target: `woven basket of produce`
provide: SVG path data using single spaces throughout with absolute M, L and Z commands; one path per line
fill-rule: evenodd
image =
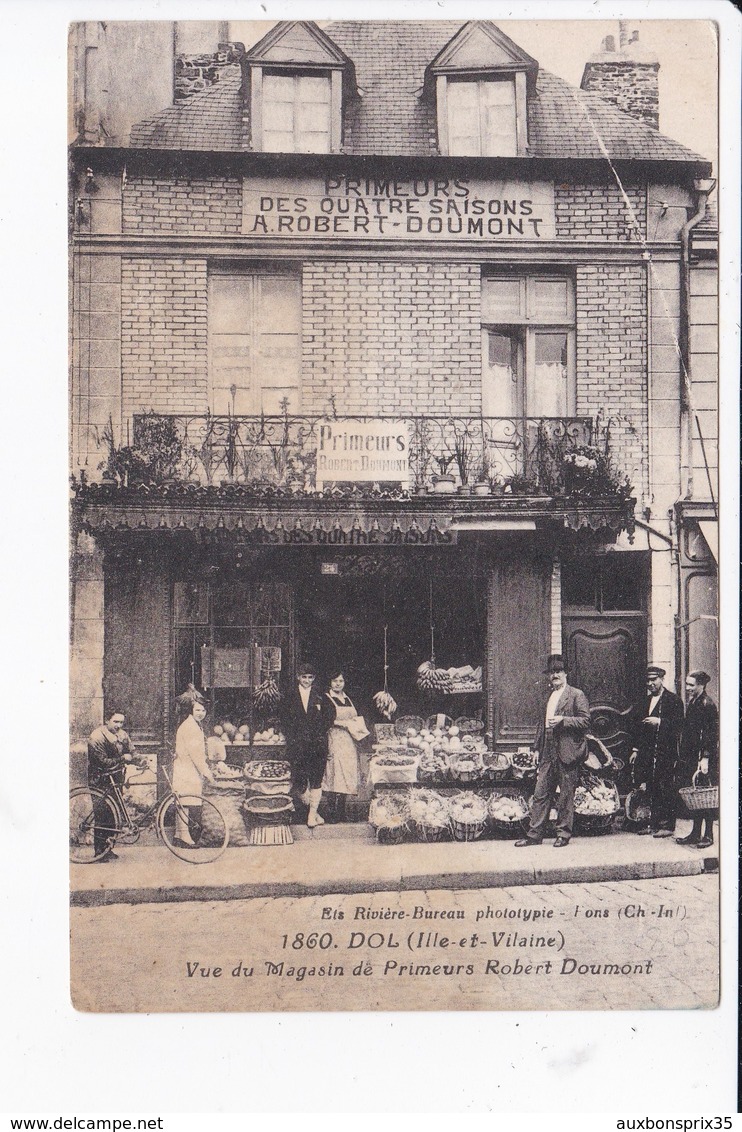
M 290 789 L 291 775 L 291 766 L 286 760 L 252 760 L 246 764 L 243 771 L 248 790 L 252 795 L 265 794 L 287 795 Z
M 393 724 L 394 731 L 396 735 L 403 737 L 411 730 L 418 734 L 422 729 L 424 720 L 418 716 L 410 715 L 399 717 Z
M 470 753 L 463 753 L 459 754 L 450 754 L 449 759 L 450 772 L 452 780 L 464 783 L 471 783 L 482 778 L 484 769 L 482 759 L 478 754 Z
M 409 812 L 413 833 L 417 840 L 424 842 L 434 842 L 442 840 L 450 835 L 450 816 L 448 799 L 436 791 L 423 788 L 423 789 L 411 791 L 409 799 Z
M 529 775 L 535 775 L 537 770 L 538 762 L 538 754 L 534 751 L 524 749 L 520 749 L 512 753 L 511 758 L 512 775 L 516 778 L 523 778 Z
M 505 752 L 486 752 L 482 757 L 484 777 L 493 782 L 500 782 L 509 776 L 511 771 L 511 757 Z
M 583 834 L 601 834 L 609 831 L 614 817 L 620 810 L 620 799 L 615 783 L 605 781 L 594 774 L 584 775 L 575 790 L 574 802 L 575 810 L 575 825 Z
M 479 734 L 485 729 L 485 724 L 483 720 L 464 716 L 461 716 L 454 721 L 459 730 L 462 735 L 469 734 Z
M 369 760 L 369 778 L 372 784 L 383 783 L 399 784 L 416 782 L 417 778 L 418 757 L 400 753 L 391 749 L 387 752 L 381 752 Z
M 212 788 L 207 783 L 204 787 L 204 795 L 214 801 L 223 815 L 229 830 L 229 846 L 243 847 L 249 843 L 242 808 L 244 797 L 244 788 L 240 779 L 239 785 L 218 786 Z M 212 815 L 209 808 L 205 807 L 202 812 L 202 827 L 205 844 L 212 833 L 218 840 L 221 836 L 221 825 L 217 822 L 212 823 Z
M 489 822 L 494 833 L 503 837 L 519 837 L 527 830 L 529 812 L 526 800 L 517 788 L 502 787 L 491 794 L 487 806 Z
M 437 730 L 444 731 L 454 726 L 452 718 L 444 713 L 437 713 L 430 716 L 425 720 L 424 725 L 425 729 L 431 732 L 435 732 Z
M 441 752 L 434 751 L 422 753 L 419 760 L 417 775 L 418 781 L 429 783 L 441 783 L 450 778 L 448 758 Z
M 372 799 L 369 811 L 369 823 L 376 831 L 377 840 L 383 844 L 400 844 L 409 833 L 409 800 L 406 792 L 394 792 L 390 791 Z
M 463 842 L 468 842 L 478 839 L 484 831 L 487 818 L 487 805 L 484 799 L 472 791 L 464 791 L 452 797 L 449 803 L 452 833 L 455 840 Z

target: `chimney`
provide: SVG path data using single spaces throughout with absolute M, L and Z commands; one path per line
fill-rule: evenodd
M 186 53 L 176 53 L 174 61 L 174 102 L 181 102 L 202 91 L 218 83 L 221 75 L 228 69 L 240 63 L 245 48 L 241 43 L 231 42 L 220 42 L 216 52 Z
M 606 36 L 602 42 L 601 51 L 591 57 L 585 66 L 581 83 L 581 89 L 597 94 L 637 120 L 655 129 L 659 129 L 659 101 L 658 80 L 659 62 L 656 56 L 643 48 L 639 41 L 639 23 L 623 19 L 619 24 L 619 42 L 617 50 L 614 36 Z

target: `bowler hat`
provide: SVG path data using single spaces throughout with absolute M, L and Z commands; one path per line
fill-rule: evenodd
M 566 672 L 566 666 L 563 656 L 559 654 L 553 654 L 548 657 L 545 673 L 550 674 L 560 672 Z
M 664 677 L 666 674 L 666 670 L 656 665 L 648 665 L 646 671 L 646 675 L 649 677 Z

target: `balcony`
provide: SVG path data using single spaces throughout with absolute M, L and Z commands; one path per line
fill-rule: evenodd
M 186 490 L 217 496 L 262 499 L 337 497 L 400 500 L 438 494 L 516 496 L 570 500 L 629 499 L 632 488 L 613 462 L 610 421 L 587 418 L 520 418 L 416 416 L 402 417 L 362 417 L 293 415 L 259 416 L 163 415 L 150 412 L 134 417 L 132 444 L 116 446 L 111 429 L 104 438 L 109 454 L 103 470 L 103 484 L 116 494 L 157 489 L 172 496 Z

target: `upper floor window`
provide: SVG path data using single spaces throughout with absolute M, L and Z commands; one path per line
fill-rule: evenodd
M 276 415 L 284 411 L 297 412 L 300 404 L 301 327 L 301 279 L 298 271 L 269 265 L 241 269 L 218 265 L 210 269 L 208 311 L 210 388 L 211 411 L 215 414 Z
M 272 152 L 328 153 L 332 148 L 332 87 L 330 74 L 296 74 L 264 71 L 262 82 L 262 150 Z
M 575 415 L 575 318 L 573 281 L 567 276 L 533 275 L 491 275 L 482 279 L 483 415 L 495 417 L 528 417 L 559 418 Z
M 516 91 L 514 77 L 504 78 L 448 78 L 447 83 L 448 152 L 451 156 L 513 156 L 518 154 Z

